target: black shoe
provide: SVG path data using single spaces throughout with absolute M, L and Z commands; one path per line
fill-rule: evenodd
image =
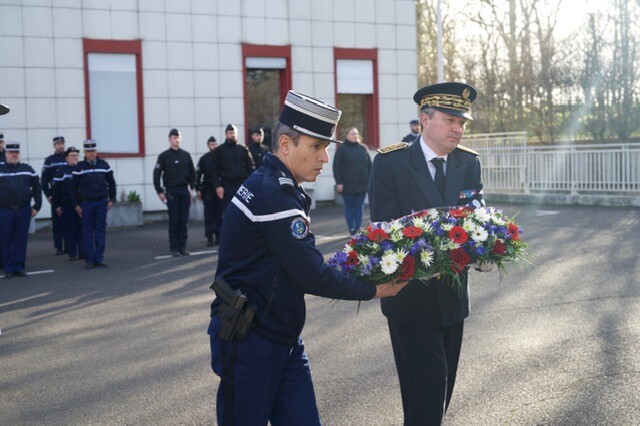
M 98 261 L 100 262 L 94 262 L 94 264 L 92 264 L 96 267 L 103 268 L 105 268 L 109 266 L 107 262 L 103 261 Z
M 64 254 L 62 253 L 64 252 L 60 249 L 57 249 L 56 253 L 54 254 L 57 256 Z
M 207 242 L 207 246 L 210 247 L 214 246 L 214 241 L 212 237 L 208 237 Z
M 180 255 L 183 256 L 190 256 L 191 254 L 190 252 L 185 249 L 181 249 L 183 250 L 180 250 Z
M 171 256 L 174 257 L 178 257 L 180 256 L 180 252 L 178 251 L 173 250 L 172 252 L 171 250 Z
M 27 273 L 23 270 L 19 270 L 21 271 L 15 271 L 13 274 L 13 276 L 22 277 L 27 277 Z
M 87 268 L 85 269 L 94 269 L 94 264 L 92 263 L 87 263 L 85 267 Z
M 73 262 L 74 261 L 78 260 L 78 257 L 76 256 L 70 256 L 69 259 L 69 261 Z

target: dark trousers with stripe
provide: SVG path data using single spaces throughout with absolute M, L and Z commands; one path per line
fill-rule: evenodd
M 219 235 L 222 219 L 222 208 L 223 200 L 219 199 L 213 187 L 202 190 L 202 197 L 204 208 L 204 214 L 205 236 L 206 238 L 210 238 L 215 235 L 217 240 L 219 241 Z
M 31 218 L 31 207 L 27 206 L 17 209 L 6 208 L 0 207 L 0 243 L 2 246 L 2 253 L 3 269 L 6 274 L 11 274 L 16 272 L 25 270 L 25 265 L 28 235 Z
M 166 194 L 169 219 L 169 233 L 170 251 L 176 251 L 185 250 L 188 237 L 188 224 L 190 208 L 190 194 L 187 187 L 176 189 L 167 189 Z
M 106 227 L 107 199 L 95 201 L 84 201 L 81 203 L 82 213 L 82 230 L 84 245 L 85 259 L 87 264 L 104 261 L 104 255 L 106 240 Z
M 84 255 L 84 249 L 82 246 L 82 237 L 81 220 L 72 205 L 62 205 L 62 216 L 60 217 L 63 227 L 63 235 L 65 247 L 70 257 L 75 257 L 80 255 Z
M 426 324 L 400 324 L 388 319 L 390 335 L 400 384 L 404 415 L 404 425 L 412 425 L 428 426 L 441 424 L 453 392 L 461 347 L 463 331 L 463 322 L 448 327 Z
M 63 229 L 62 217 L 58 216 L 52 204 L 51 209 L 51 214 L 54 248 L 57 250 L 68 250 L 68 247 L 64 246 L 63 248 L 64 228 Z
M 320 423 L 309 365 L 302 340 L 300 338 L 292 348 L 272 342 L 252 330 L 244 340 L 230 343 L 222 340 L 217 336 L 219 329 L 218 317 L 213 316 L 209 328 L 213 371 L 221 378 L 217 396 L 217 421 L 220 426 L 237 425 L 266 425 L 268 421 L 273 425 L 319 425 Z

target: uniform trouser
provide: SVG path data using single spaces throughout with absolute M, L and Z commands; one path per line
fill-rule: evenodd
M 64 243 L 70 257 L 75 257 L 80 254 L 84 254 L 84 250 L 82 246 L 82 239 L 81 220 L 72 205 L 62 205 L 62 215 L 60 218 L 62 223 Z
M 355 233 L 362 226 L 363 206 L 366 195 L 366 193 L 362 193 L 360 194 L 342 194 L 344 203 L 344 212 L 346 223 L 351 234 Z
M 302 340 L 299 338 L 293 348 L 272 342 L 251 330 L 244 340 L 230 343 L 222 340 L 217 336 L 219 329 L 218 317 L 213 316 L 209 328 L 212 358 L 211 362 L 213 371 L 221 378 L 217 396 L 217 420 L 219 425 L 266 425 L 268 421 L 273 425 L 319 425 L 320 423 L 309 365 Z
M 223 201 L 219 199 L 216 193 L 215 188 L 211 187 L 212 188 L 207 188 L 202 191 L 202 196 L 204 208 L 204 214 L 205 236 L 207 238 L 211 238 L 214 234 L 219 242 L 219 232 L 222 220 L 222 205 Z
M 396 366 L 400 384 L 404 415 L 404 425 L 440 425 L 449 403 L 454 387 L 463 333 L 463 322 L 444 328 L 438 325 L 422 324 L 400 324 L 388 319 L 389 328 Z
M 190 196 L 188 188 L 182 188 L 178 189 L 168 189 L 166 192 L 167 203 L 169 218 L 169 233 L 170 251 L 176 251 L 185 250 L 188 236 L 188 225 L 190 205 Z
M 17 209 L 5 208 L 0 208 L 0 244 L 2 245 L 3 261 L 3 269 L 6 274 L 10 274 L 20 271 L 24 271 L 25 267 L 26 254 L 28 234 L 31 218 L 31 207 L 28 206 Z
M 51 215 L 53 235 L 54 247 L 57 250 L 63 250 L 63 243 L 64 231 L 62 222 L 62 218 L 58 216 L 52 204 L 51 207 Z M 66 245 L 65 244 L 65 249 L 68 249 Z
M 95 201 L 84 201 L 81 203 L 82 213 L 82 230 L 85 259 L 87 264 L 104 261 L 104 255 L 106 240 L 106 227 L 107 199 Z

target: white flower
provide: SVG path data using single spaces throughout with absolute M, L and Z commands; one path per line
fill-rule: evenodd
M 451 239 L 441 240 L 440 246 L 443 251 L 452 250 L 456 249 L 461 247 L 461 244 L 457 243 L 454 243 Z
M 429 268 L 433 260 L 433 254 L 434 253 L 429 250 L 424 250 L 423 252 L 422 250 L 420 257 L 421 261 L 425 268 Z
M 353 249 L 351 245 L 347 244 L 346 244 L 343 249 L 342 252 L 343 250 L 343 252 L 348 254 L 349 252 L 353 251 Z
M 391 253 L 383 255 L 380 262 L 380 266 L 383 273 L 387 275 L 391 275 L 396 271 L 398 267 L 398 263 L 396 261 L 395 254 Z
M 395 243 L 402 241 L 404 237 L 402 233 L 403 232 L 395 231 L 397 232 L 392 232 L 390 235 L 390 240 L 393 242 L 397 242 Z
M 453 225 L 449 223 L 442 223 L 441 225 L 441 229 L 446 232 L 448 232 L 452 229 L 454 225 Z
M 390 225 L 390 231 L 393 232 L 401 232 L 403 228 L 403 225 L 399 222 L 401 221 L 394 220 L 396 221 L 392 221 Z
M 413 218 L 413 226 L 423 229 L 425 228 L 425 223 L 424 219 L 420 217 L 415 217 L 417 218 Z
M 368 264 L 369 262 L 369 256 L 365 255 L 359 254 L 358 257 L 359 264 L 364 265 Z
M 486 208 L 482 207 L 477 209 L 473 211 L 473 216 L 474 216 L 480 221 L 484 223 L 488 222 L 490 220 L 490 216 L 488 211 Z
M 434 221 L 438 219 L 439 218 L 439 214 L 437 210 L 438 209 L 429 209 L 428 211 L 427 209 L 427 214 L 432 221 Z
M 499 226 L 501 226 L 505 225 L 505 222 L 502 218 L 502 217 L 495 215 L 496 216 L 492 216 L 491 219 L 493 223 Z
M 395 258 L 398 263 L 401 263 L 408 254 L 408 251 L 405 251 L 401 249 L 397 249 L 395 253 Z
M 489 235 L 487 231 L 483 228 L 479 226 L 474 227 L 470 232 L 471 238 L 476 242 L 482 242 L 486 241 Z
M 471 219 L 464 219 L 462 226 L 463 229 L 468 233 L 472 231 L 476 226 Z
M 371 251 L 376 252 L 379 250 L 379 244 L 374 242 L 371 242 L 367 243 L 367 246 Z

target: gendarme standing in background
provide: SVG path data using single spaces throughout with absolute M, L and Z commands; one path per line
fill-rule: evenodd
M 222 200 L 217 197 L 216 190 L 218 183 L 213 180 L 218 176 L 215 172 L 215 162 L 214 157 L 217 146 L 217 142 L 215 136 L 210 136 L 207 142 L 208 151 L 199 159 L 196 171 L 196 179 L 198 195 L 203 202 L 204 210 L 204 219 L 205 237 L 207 240 L 207 246 L 211 247 L 219 243 L 219 234 L 222 221 Z
M 22 277 L 26 276 L 25 266 L 28 234 L 31 218 L 35 216 L 41 208 L 42 198 L 40 182 L 37 174 L 33 168 L 27 164 L 20 162 L 20 145 L 16 143 L 8 143 L 6 147 L 6 162 L 0 166 L 0 241 L 5 278 L 10 278 L 14 276 Z M 33 205 L 29 204 L 33 198 Z
M 155 165 L 153 176 L 154 186 L 160 200 L 167 205 L 169 217 L 169 239 L 171 255 L 175 257 L 191 255 L 186 248 L 188 233 L 188 223 L 192 192 L 196 187 L 196 174 L 194 164 L 190 154 L 186 151 L 180 148 L 181 136 L 180 132 L 175 128 L 170 130 L 168 138 L 170 148 L 160 154 Z
M 263 128 L 258 127 L 250 131 L 251 141 L 249 145 L 249 150 L 254 161 L 255 167 L 257 169 L 262 166 L 263 159 L 266 154 L 270 152 L 270 148 L 264 144 L 264 140 L 265 134 Z
M 421 136 L 412 143 L 400 143 L 381 148 L 374 161 L 369 189 L 370 215 L 372 221 L 389 221 L 424 209 L 483 203 L 483 186 L 478 153 L 460 145 L 468 121 L 472 120 L 471 106 L 477 95 L 476 89 L 468 84 L 449 82 L 424 87 L 415 93 L 414 100 L 420 107 Z M 411 281 L 396 298 L 381 300 L 382 311 L 387 319 L 401 390 L 405 425 L 441 425 L 453 391 L 462 341 L 464 320 L 469 314 L 468 274 L 466 270 L 459 273 L 462 289 L 440 278 L 434 278 L 425 283 L 421 281 Z
M 228 124 L 225 131 L 225 140 L 223 144 L 216 149 L 214 157 L 216 164 L 216 171 L 217 175 L 214 179 L 217 184 L 216 192 L 219 198 L 223 200 L 223 212 L 244 180 L 248 178 L 255 168 L 254 162 L 249 150 L 245 146 L 238 144 L 237 135 L 237 129 L 233 124 Z
M 97 143 L 93 140 L 86 140 L 83 144 L 85 159 L 78 163 L 73 173 L 70 194 L 71 202 L 81 219 L 82 236 L 86 266 L 87 269 L 109 267 L 104 257 L 106 242 L 106 222 L 107 212 L 116 201 L 116 185 L 111 167 L 108 163 L 97 156 Z
M 61 217 L 55 213 L 55 208 L 52 203 L 53 190 L 52 185 L 53 177 L 59 174 L 60 170 L 68 165 L 65 156 L 65 139 L 61 136 L 57 136 L 52 139 L 54 149 L 54 153 L 45 158 L 43 165 L 41 176 L 41 183 L 42 189 L 48 201 L 51 205 L 51 216 L 54 246 L 56 255 L 61 255 L 69 249 L 63 245 L 63 226 Z

